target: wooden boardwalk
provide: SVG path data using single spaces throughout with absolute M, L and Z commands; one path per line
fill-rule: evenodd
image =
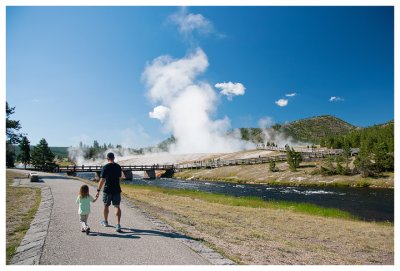
M 287 160 L 287 155 L 285 150 L 282 148 L 276 151 L 283 153 L 278 155 L 241 159 L 234 159 L 228 160 L 214 159 L 190 162 L 191 163 L 171 164 L 165 164 L 161 165 L 157 164 L 149 165 L 133 165 L 121 166 L 122 172 L 142 171 L 146 172 L 155 171 L 178 171 L 186 169 L 210 169 L 228 166 L 247 165 L 251 165 L 275 162 L 283 162 Z M 83 165 L 67 166 L 58 166 L 56 165 L 51 168 L 40 168 L 36 167 L 28 168 L 26 170 L 43 171 L 58 173 L 65 173 L 69 174 L 81 172 L 96 172 L 98 175 L 101 171 L 103 166 L 96 165 L 88 166 Z M 344 150 L 311 150 L 300 151 L 303 161 L 311 161 L 317 159 L 323 159 L 327 157 L 338 156 L 342 154 Z M 359 150 L 357 149 L 352 149 L 352 155 L 357 154 Z M 270 150 L 274 149 L 277 147 L 269 147 Z

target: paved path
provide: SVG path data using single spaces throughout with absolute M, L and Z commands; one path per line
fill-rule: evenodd
M 102 218 L 103 205 L 100 197 L 92 206 L 92 212 L 89 217 L 88 223 L 91 229 L 90 235 L 80 232 L 79 216 L 77 211 L 78 207 L 75 201 L 82 182 L 62 176 L 52 175 L 46 175 L 40 173 L 44 182 L 36 185 L 47 187 L 42 192 L 51 190 L 52 202 L 50 221 L 39 217 L 39 222 L 48 222 L 47 234 L 41 233 L 39 237 L 43 237 L 44 243 L 41 252 L 39 264 L 51 265 L 60 264 L 76 264 L 83 265 L 87 264 L 100 265 L 110 264 L 151 265 L 159 265 L 163 264 L 174 265 L 191 264 L 189 265 L 232 264 L 232 262 L 194 240 L 175 232 L 168 226 L 159 221 L 153 219 L 123 199 L 121 204 L 122 214 L 121 224 L 123 232 L 118 234 L 113 227 L 103 227 L 99 223 Z M 29 249 L 31 239 L 37 244 L 41 242 L 28 237 L 33 235 L 28 232 L 23 243 Z M 114 209 L 110 207 L 109 223 L 114 227 L 115 223 Z M 21 264 L 37 264 L 37 262 L 24 262 L 23 253 L 17 254 Z M 29 184 L 28 180 L 20 180 L 20 185 Z M 92 195 L 96 192 L 93 187 L 89 187 Z M 24 251 L 23 244 L 18 251 Z M 42 228 L 46 228 L 46 224 L 42 224 Z M 49 210 L 48 203 L 45 207 Z

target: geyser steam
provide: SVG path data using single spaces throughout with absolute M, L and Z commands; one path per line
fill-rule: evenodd
M 173 59 L 168 56 L 161 56 L 153 60 L 145 69 L 142 75 L 142 78 L 148 90 L 147 94 L 151 101 L 158 105 L 149 113 L 150 117 L 159 119 L 163 123 L 166 130 L 172 133 L 177 141 L 170 149 L 171 152 L 178 153 L 230 152 L 237 151 L 245 148 L 248 143 L 244 142 L 239 139 L 226 135 L 230 127 L 230 121 L 228 117 L 216 120 L 210 118 L 217 108 L 218 96 L 216 92 L 211 85 L 206 82 L 198 80 L 197 77 L 205 72 L 209 64 L 208 59 L 206 55 L 201 48 L 197 48 L 194 52 L 181 59 Z

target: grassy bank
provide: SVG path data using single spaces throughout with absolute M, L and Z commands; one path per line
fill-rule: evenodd
M 286 163 L 277 163 L 278 172 L 271 172 L 268 168 L 268 164 L 246 165 L 223 167 L 211 169 L 206 169 L 184 170 L 175 174 L 175 177 L 179 179 L 217 181 L 221 181 L 239 183 L 251 183 L 260 184 L 279 185 L 302 186 L 313 186 L 354 187 L 363 187 L 390 188 L 394 188 L 394 173 L 386 173 L 384 176 L 376 178 L 363 178 L 359 175 L 349 176 L 336 175 L 328 176 L 317 175 L 312 173 L 318 166 L 318 162 L 308 162 L 301 165 L 296 172 L 291 172 Z
M 319 216 L 352 219 L 358 219 L 347 212 L 334 208 L 325 208 L 313 204 L 282 201 L 266 201 L 261 198 L 253 197 L 237 197 L 214 193 L 209 193 L 193 190 L 164 188 L 161 187 L 126 184 L 122 185 L 123 189 L 145 189 L 153 192 L 176 196 L 188 197 L 192 199 L 201 200 L 210 203 L 214 203 L 233 206 L 238 206 L 254 208 L 265 208 L 287 210 L 300 213 Z
M 326 209 L 310 205 L 296 204 L 284 202 L 267 202 L 254 198 L 238 198 L 192 191 L 173 190 L 164 188 L 135 185 L 123 185 L 123 192 L 127 199 L 146 211 L 170 224 L 177 229 L 194 238 L 200 239 L 226 256 L 241 264 L 394 264 L 394 230 L 392 224 L 377 223 L 358 221 L 346 213 L 332 209 L 325 213 Z
M 26 233 L 30 226 L 30 224 L 35 215 L 41 200 L 41 190 L 38 188 L 32 188 L 14 187 L 12 186 L 14 178 L 23 177 L 27 176 L 7 170 L 6 173 L 6 260 L 8 264 Z

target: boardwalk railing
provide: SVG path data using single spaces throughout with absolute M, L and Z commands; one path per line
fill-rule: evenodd
M 241 159 L 227 160 L 213 159 L 206 161 L 196 161 L 191 163 L 181 164 L 176 165 L 175 168 L 177 170 L 190 169 L 215 168 L 227 166 L 246 165 L 262 164 L 265 163 L 287 161 L 287 154 L 281 154 L 281 155 L 253 158 Z M 310 161 L 316 159 L 322 159 L 328 157 L 341 155 L 344 151 L 330 150 L 326 150 L 328 151 L 300 152 L 304 161 Z
M 205 161 L 195 161 L 190 163 L 161 165 L 157 164 L 149 165 L 137 165 L 121 166 L 122 171 L 140 171 L 163 170 L 177 170 L 190 169 L 215 168 L 227 166 L 246 165 L 262 164 L 265 163 L 287 161 L 287 154 L 279 154 L 281 155 L 258 157 L 259 158 L 236 159 L 230 160 L 212 159 Z M 97 165 L 89 166 L 82 165 L 80 166 L 61 166 L 53 165 L 52 167 L 38 168 L 39 167 L 31 168 L 27 168 L 27 170 L 31 170 L 64 173 L 85 172 L 101 172 L 102 166 Z M 344 150 L 338 149 L 332 149 L 330 150 L 316 150 L 310 151 L 308 150 L 300 152 L 304 161 L 307 161 L 324 158 L 332 156 L 337 156 L 342 154 Z M 351 151 L 351 155 L 355 155 L 360 151 L 354 147 Z M 269 147 L 273 149 L 278 147 Z
M 103 166 L 96 165 L 90 166 L 81 165 L 77 166 L 72 165 L 70 166 L 59 166 L 55 165 L 57 166 L 47 167 L 34 167 L 26 168 L 27 170 L 42 171 L 60 173 L 83 172 L 101 172 Z M 169 165 L 163 165 L 156 164 L 152 165 L 137 165 L 121 166 L 122 171 L 139 171 L 160 170 L 165 170 L 174 169 L 175 165 L 171 164 Z

